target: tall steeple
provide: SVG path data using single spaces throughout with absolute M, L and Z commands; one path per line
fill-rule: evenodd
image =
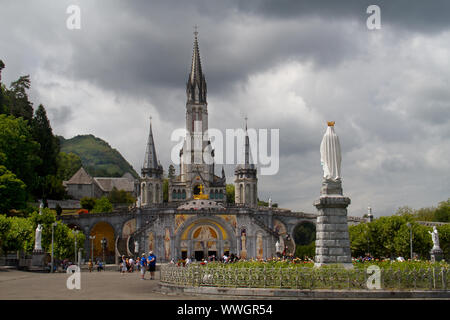
M 154 140 L 153 138 L 152 127 L 151 116 L 150 118 L 150 127 L 146 150 L 142 172 L 143 176 L 144 175 L 144 171 L 148 173 L 151 169 L 155 170 L 159 169 L 160 166 L 158 162 L 156 152 Z
M 206 81 L 204 75 L 202 71 L 198 40 L 198 34 L 197 27 L 195 27 L 194 36 L 194 43 L 191 70 L 187 84 L 186 92 L 187 96 L 187 103 L 196 103 L 201 104 L 206 103 L 206 98 L 207 92 Z
M 163 168 L 159 163 L 157 159 L 155 145 L 153 138 L 151 116 L 150 118 L 150 127 L 149 134 L 144 161 L 144 164 L 141 173 L 142 173 L 141 184 L 141 204 L 144 206 L 159 204 L 163 202 L 162 188 L 163 184 L 162 178 L 163 176 Z

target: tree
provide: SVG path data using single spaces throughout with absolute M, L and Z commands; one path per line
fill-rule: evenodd
M 11 171 L 7 170 L 5 166 L 0 165 L 0 213 L 8 213 L 12 209 L 22 209 L 26 207 L 27 193 L 25 184 L 19 179 Z
M 136 199 L 128 192 L 124 190 L 119 190 L 115 187 L 113 187 L 107 198 L 113 204 L 130 204 L 135 203 Z
M 31 252 L 33 248 L 34 242 L 34 232 L 33 223 L 30 218 L 12 217 L 8 217 L 10 227 L 8 231 L 5 235 L 2 244 L 2 250 L 5 254 L 9 251 L 19 251 L 23 250 L 27 252 Z
M 29 101 L 27 91 L 30 87 L 30 75 L 25 75 L 27 76 L 22 76 L 17 80 L 11 83 L 10 88 L 8 91 L 9 101 L 9 110 L 10 114 L 16 117 L 21 117 L 25 120 L 31 121 L 33 116 L 33 110 L 32 103 Z
M 11 227 L 11 223 L 9 219 L 5 216 L 7 215 L 0 215 L 0 248 L 3 248 L 3 244 L 7 237 L 7 235 Z
M 68 153 L 63 152 L 59 152 L 56 160 L 57 166 L 57 171 L 56 175 L 60 180 L 65 181 L 69 180 L 82 166 L 82 162 L 80 157 L 72 152 Z
M 95 198 L 87 197 L 83 197 L 80 201 L 81 208 L 85 209 L 89 211 L 91 211 L 94 207 L 96 203 L 97 200 Z
M 41 161 L 37 155 L 39 147 L 39 144 L 34 141 L 26 121 L 20 118 L 16 118 L 12 116 L 0 115 L 0 150 L 5 155 L 3 165 L 17 176 L 17 178 L 25 183 L 29 192 L 36 183 L 36 177 L 35 168 Z
M 443 201 L 439 203 L 439 205 L 434 214 L 435 220 L 435 221 L 442 222 L 450 222 L 450 197 L 447 201 Z
M 106 196 L 103 196 L 95 202 L 95 205 L 93 209 L 92 210 L 93 213 L 102 213 L 111 212 L 113 211 L 113 207 L 112 205 Z
M 38 155 L 42 162 L 36 167 L 36 173 L 40 178 L 33 191 L 34 195 L 40 198 L 47 199 L 51 196 L 61 199 L 64 194 L 64 190 L 62 186 L 62 181 L 56 178 L 57 170 L 57 159 L 59 152 L 59 141 L 53 134 L 44 106 L 40 104 L 37 109 L 31 123 L 32 133 L 34 140 L 39 143 L 40 147 L 38 151 Z
M 395 215 L 387 217 L 381 217 L 369 223 L 361 224 L 349 227 L 350 243 L 353 256 L 361 256 L 368 252 L 373 256 L 377 258 L 396 256 L 410 257 L 410 230 L 406 223 L 410 223 L 412 229 L 413 251 L 423 258 L 428 258 L 428 254 L 432 246 L 431 238 L 427 236 L 427 232 L 430 228 L 417 223 L 409 216 L 402 216 Z
M 232 204 L 236 203 L 235 202 L 235 188 L 234 184 L 227 184 L 226 187 L 226 199 L 227 203 Z
M 40 144 L 39 153 L 38 151 L 39 156 L 42 160 L 42 162 L 36 169 L 39 176 L 55 175 L 57 170 L 57 157 L 59 153 L 59 141 L 53 134 L 44 106 L 40 104 L 37 109 L 31 123 L 33 139 Z

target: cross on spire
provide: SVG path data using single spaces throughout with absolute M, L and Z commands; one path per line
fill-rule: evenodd
M 198 34 L 198 27 L 196 23 L 194 26 L 194 34 L 196 38 Z

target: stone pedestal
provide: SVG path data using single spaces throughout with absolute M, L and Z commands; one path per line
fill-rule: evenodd
M 32 254 L 31 261 L 30 270 L 44 270 L 45 268 L 45 259 L 46 253 L 41 250 L 34 250 Z
M 438 262 L 442 260 L 443 258 L 443 251 L 439 248 L 433 248 L 430 252 L 431 262 Z
M 318 210 L 318 215 L 316 227 L 316 249 L 315 266 L 318 267 L 323 265 L 338 264 L 348 268 L 353 268 L 351 256 L 347 217 L 347 208 L 351 201 L 349 198 L 342 195 L 342 191 L 341 182 L 331 181 L 324 180 L 322 187 L 321 196 L 314 204 Z

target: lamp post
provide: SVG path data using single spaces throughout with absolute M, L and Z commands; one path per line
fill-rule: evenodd
M 105 237 L 101 240 L 101 243 L 103 251 L 103 263 L 106 264 L 105 257 L 105 252 L 107 241 Z
M 95 235 L 93 236 L 89 236 L 89 238 L 91 241 L 91 259 L 92 263 L 94 262 L 93 255 L 93 245 L 94 247 L 93 242 L 94 238 L 95 240 Z
M 77 236 L 79 232 L 79 230 L 72 230 L 73 235 L 74 233 L 75 243 L 74 242 L 75 248 L 74 253 L 75 257 L 74 264 L 77 264 Z
M 412 238 L 412 227 L 411 222 L 410 224 L 408 221 L 407 226 L 410 230 L 410 258 L 412 261 L 413 257 L 413 253 Z
M 51 273 L 55 272 L 54 271 L 54 228 L 57 224 L 57 222 L 53 222 L 55 223 L 52 223 L 52 237 L 51 254 Z

